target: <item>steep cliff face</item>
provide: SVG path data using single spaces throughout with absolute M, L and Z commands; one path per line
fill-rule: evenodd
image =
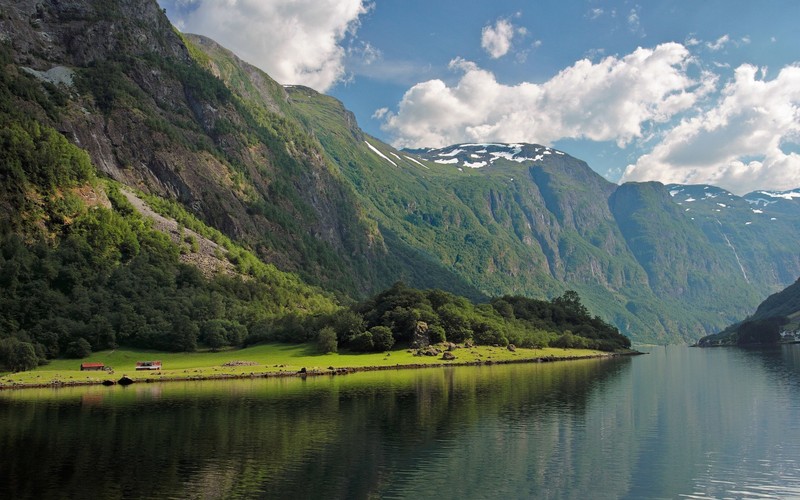
M 327 163 L 317 143 L 284 113 L 286 97 L 282 87 L 254 68 L 242 64 L 226 66 L 212 64 L 203 51 L 223 51 L 213 42 L 197 38 L 188 41 L 174 30 L 155 1 L 52 1 L 2 2 L 5 15 L 0 22 L 0 34 L 17 66 L 60 94 L 64 104 L 53 117 L 41 117 L 89 153 L 95 165 L 110 177 L 146 192 L 178 200 L 201 219 L 253 248 L 266 260 L 300 273 L 309 280 L 352 294 L 374 289 L 381 272 L 386 253 L 378 231 L 361 214 L 351 189 Z

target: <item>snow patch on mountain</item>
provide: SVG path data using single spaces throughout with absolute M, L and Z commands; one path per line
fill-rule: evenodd
M 426 169 L 428 169 L 430 168 L 423 164 L 419 161 L 412 157 L 405 155 L 404 156 L 406 159 L 411 161 Z
M 480 168 L 485 166 L 488 164 L 484 161 L 481 161 L 472 163 L 468 162 L 464 162 L 464 166 L 471 168 Z
M 791 191 L 778 192 L 770 191 L 757 191 L 756 193 L 772 198 L 778 198 L 782 199 L 791 200 L 796 198 L 800 198 L 800 190 L 795 190 Z
M 439 149 L 408 150 L 431 161 L 442 164 L 452 164 L 470 168 L 482 168 L 493 164 L 499 160 L 520 163 L 545 161 L 548 155 L 565 155 L 565 153 L 543 146 L 533 144 L 513 143 L 508 144 L 494 143 L 463 143 Z M 456 159 L 456 162 L 450 161 L 443 161 Z
M 396 167 L 397 167 L 397 164 L 382 153 L 376 148 L 367 141 L 365 139 L 365 144 L 374 152 L 379 156 L 387 161 Z

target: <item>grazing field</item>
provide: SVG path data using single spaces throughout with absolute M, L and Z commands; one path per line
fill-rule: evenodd
M 58 359 L 31 371 L 15 373 L 0 373 L 0 388 L 47 385 L 100 383 L 105 380 L 117 380 L 124 375 L 134 380 L 164 380 L 194 378 L 218 378 L 256 375 L 294 375 L 303 370 L 313 373 L 329 373 L 331 368 L 360 370 L 396 367 L 420 367 L 428 365 L 522 362 L 526 361 L 608 356 L 605 352 L 581 349 L 565 349 L 555 348 L 531 349 L 517 348 L 514 353 L 503 347 L 479 346 L 452 350 L 455 360 L 443 360 L 441 356 L 415 356 L 413 350 L 399 349 L 384 353 L 338 353 L 320 354 L 314 344 L 281 344 L 275 343 L 215 352 L 169 353 L 132 349 L 120 349 L 98 352 L 84 359 Z M 136 361 L 162 361 L 161 371 L 136 371 Z M 108 371 L 80 371 L 81 363 L 104 363 Z

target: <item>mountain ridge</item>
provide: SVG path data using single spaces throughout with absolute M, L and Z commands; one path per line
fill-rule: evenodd
M 297 273 L 306 281 L 333 291 L 343 300 L 358 300 L 401 279 L 418 288 L 442 288 L 476 299 L 509 294 L 551 299 L 571 288 L 579 292 L 589 307 L 637 340 L 658 343 L 692 341 L 731 322 L 761 297 L 791 283 L 800 273 L 800 260 L 791 245 L 800 231 L 793 212 L 795 199 L 753 194 L 753 202 L 731 195 L 725 202 L 705 197 L 689 202 L 693 188 L 652 183 L 610 184 L 583 162 L 562 151 L 535 144 L 461 144 L 435 150 L 399 151 L 360 130 L 354 116 L 338 100 L 301 86 L 281 85 L 208 38 L 176 32 L 154 2 L 76 0 L 70 3 L 25 1 L 5 4 L 9 13 L 0 23 L 9 53 L 7 66 L 39 84 L 53 112 L 32 100 L 25 101 L 41 122 L 50 125 L 87 153 L 102 172 L 125 185 L 180 203 L 187 211 L 282 270 Z M 85 33 L 98 33 L 103 46 L 94 46 Z M 775 204 L 758 205 L 757 196 L 775 198 Z

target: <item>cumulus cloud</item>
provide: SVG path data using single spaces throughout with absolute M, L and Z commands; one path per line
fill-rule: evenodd
M 596 63 L 585 58 L 565 69 L 548 81 L 540 84 L 525 82 L 512 86 L 499 83 L 493 74 L 468 61 L 458 59 L 451 61 L 451 68 L 462 73 L 458 82 L 452 87 L 437 79 L 416 84 L 405 93 L 395 112 L 385 112 L 382 128 L 392 136 L 393 144 L 398 147 L 439 147 L 465 141 L 535 142 L 547 144 L 562 138 L 585 138 L 597 141 L 616 141 L 620 148 L 643 135 L 643 127 L 649 123 L 669 121 L 677 114 L 688 109 L 713 88 L 713 79 L 707 75 L 696 81 L 686 74 L 692 57 L 685 47 L 676 43 L 666 43 L 651 49 L 639 48 L 625 57 L 607 57 Z
M 756 189 L 792 189 L 800 185 L 800 155 L 788 150 L 787 146 L 800 144 L 800 65 L 785 66 L 774 79 L 767 81 L 764 69 L 749 65 L 742 65 L 736 69 L 733 79 L 723 88 L 721 97 L 716 106 L 696 116 L 682 120 L 675 128 L 671 129 L 649 154 L 640 157 L 636 164 L 627 167 L 623 180 L 659 180 L 663 182 L 715 184 L 741 194 Z
M 496 21 L 494 25 L 485 26 L 482 31 L 481 42 L 482 48 L 493 58 L 497 59 L 507 54 L 511 48 L 513 39 L 517 35 L 525 35 L 527 31 L 523 27 L 517 28 L 507 19 L 500 18 Z
M 204 34 L 232 50 L 246 61 L 257 66 L 281 83 L 306 85 L 323 92 L 343 78 L 345 51 L 342 45 L 343 40 L 357 29 L 360 16 L 368 12 L 371 7 L 367 0 L 165 0 L 161 3 L 174 9 L 172 21 L 183 31 Z

